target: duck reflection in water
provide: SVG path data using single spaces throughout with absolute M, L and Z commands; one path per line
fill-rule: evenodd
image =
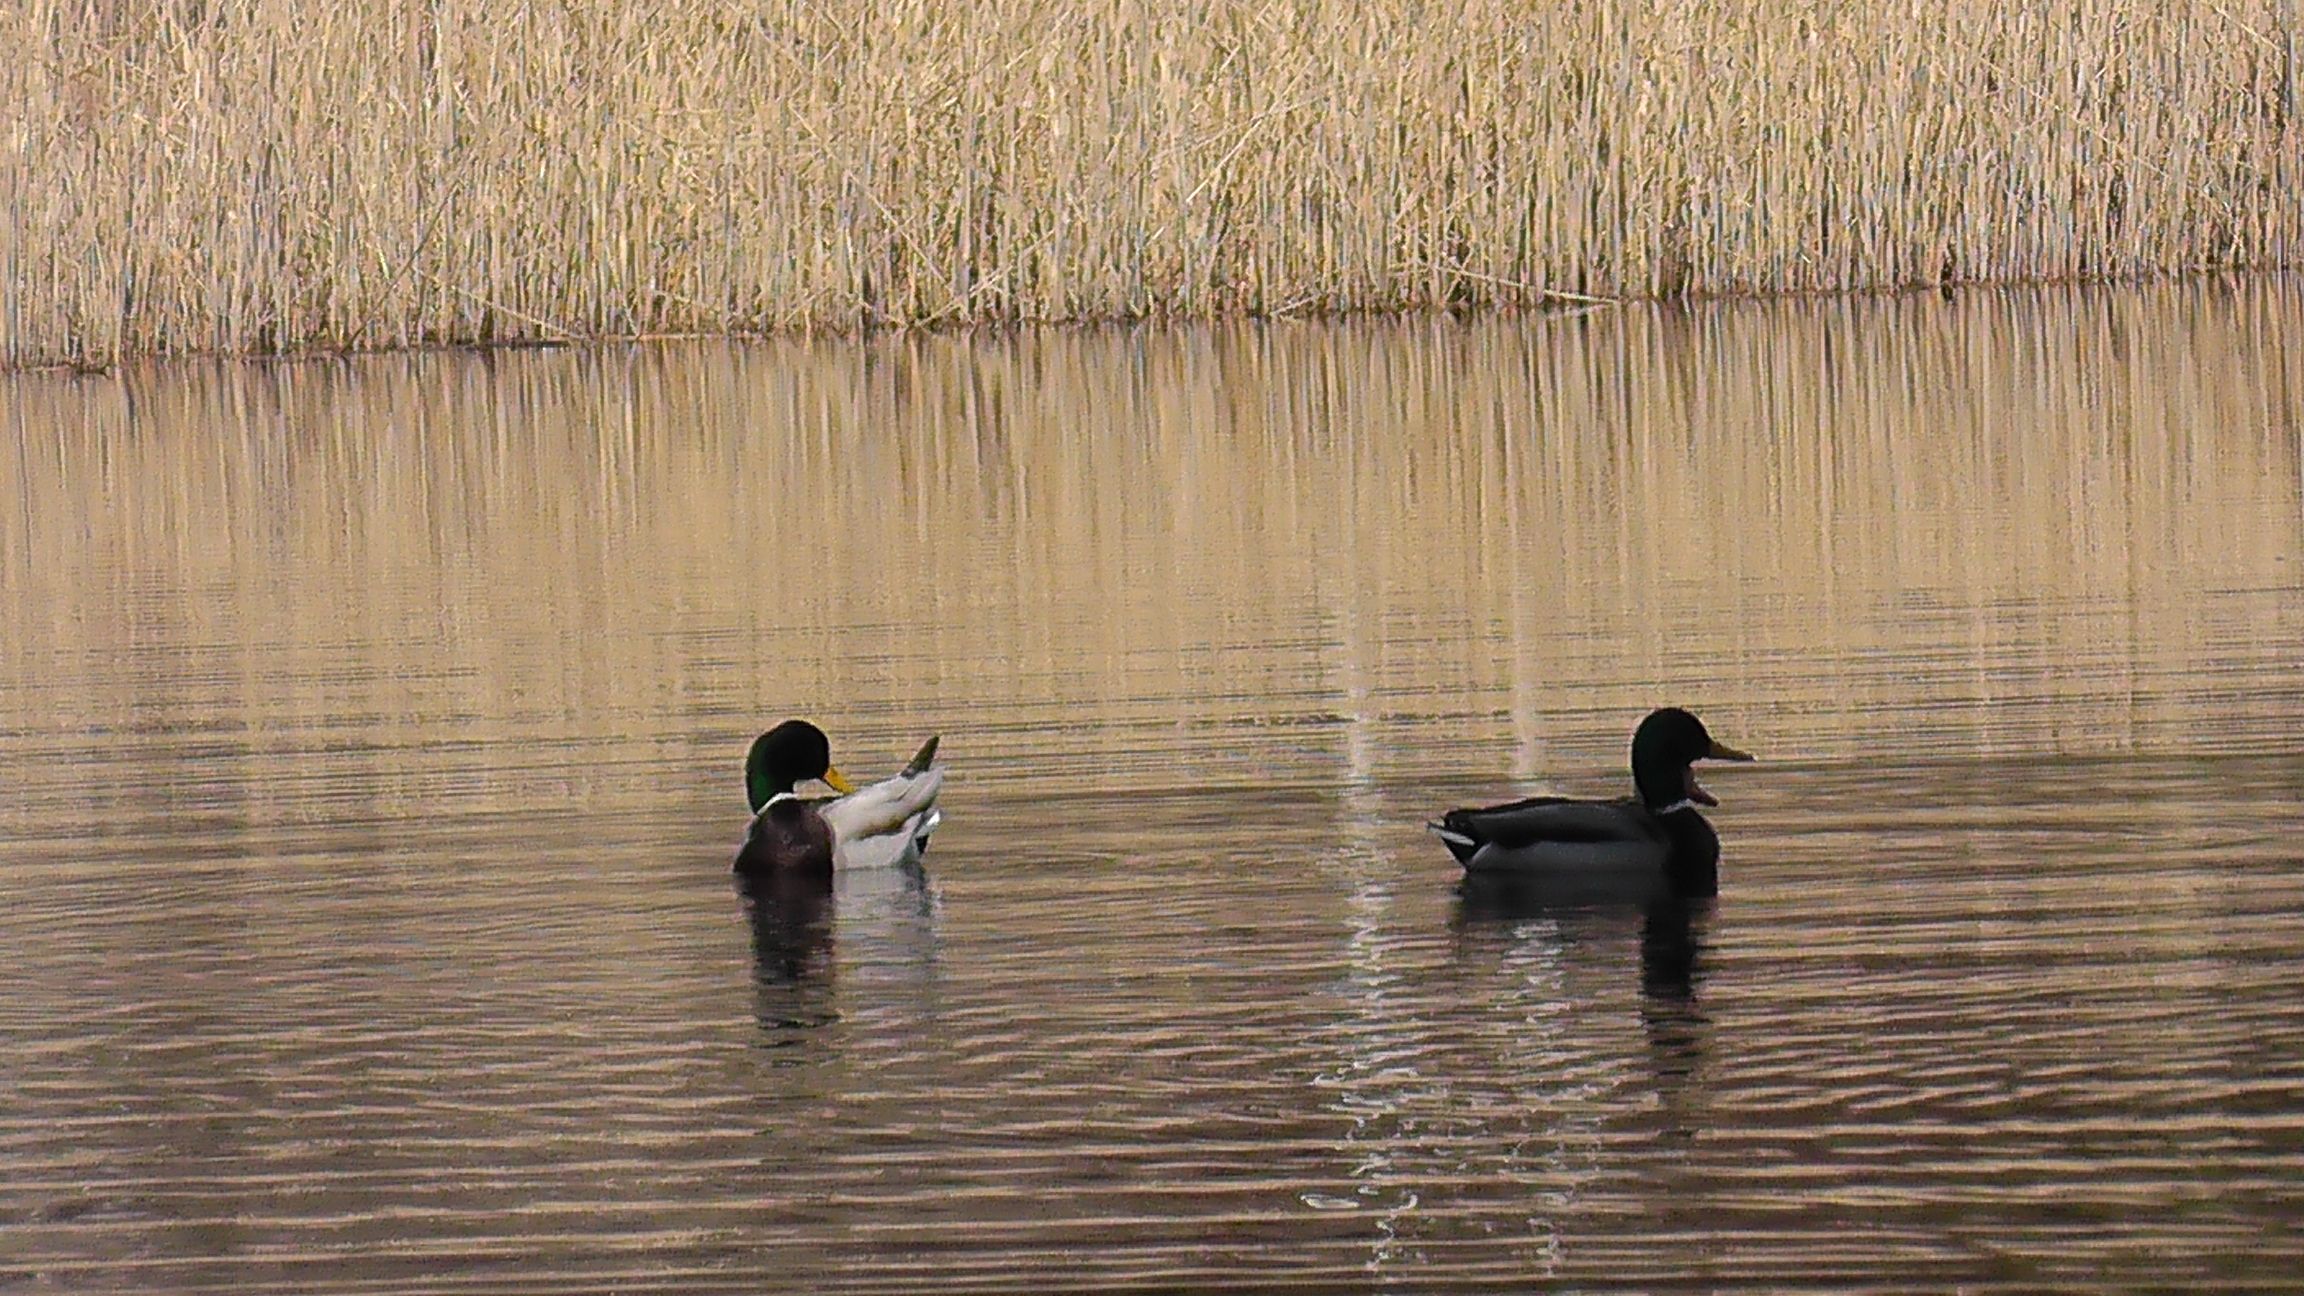
M 793 872 L 739 877 L 736 887 L 744 898 L 752 928 L 755 978 L 763 987 L 829 978 L 831 972 L 837 905 L 832 875 Z
M 1652 903 L 1645 912 L 1640 934 L 1642 984 L 1641 1015 L 1648 1042 L 1651 1067 L 1668 1107 L 1675 1109 L 1698 1078 L 1711 1022 L 1695 995 L 1703 974 L 1702 963 L 1712 902 L 1707 900 L 1669 900 Z
M 1642 990 L 1650 998 L 1690 1001 L 1702 974 L 1701 964 L 1706 945 L 1706 925 L 1714 902 L 1707 898 L 1655 898 L 1640 904 L 1562 904 L 1545 887 L 1509 877 L 1466 877 L 1459 890 L 1460 918 L 1466 923 L 1518 922 L 1542 918 L 1555 922 L 1562 937 L 1571 943 L 1626 931 L 1633 915 L 1638 914 Z
M 738 879 L 751 924 L 754 965 L 754 1014 L 769 1049 L 786 1049 L 801 1045 L 840 1016 L 833 1002 L 836 900 L 830 875 L 785 874 Z M 806 1054 L 790 1055 L 795 1062 Z
M 834 998 L 839 980 L 853 979 L 896 1001 L 927 993 L 936 976 L 938 897 L 923 867 L 911 863 L 895 867 L 862 869 L 836 875 L 793 873 L 737 878 L 751 924 L 757 1011 L 761 1026 L 777 1037 L 824 1026 L 839 1019 Z
M 1636 939 L 1639 957 L 1640 1017 L 1646 1035 L 1649 1067 L 1667 1108 L 1677 1110 L 1699 1076 L 1711 1023 L 1699 1000 L 1713 903 L 1709 898 L 1654 898 L 1642 904 L 1561 904 L 1549 889 L 1515 878 L 1467 877 L 1460 890 L 1460 921 L 1466 925 L 1542 921 L 1564 952 L 1582 948 L 1598 956 L 1591 961 L 1607 965 L 1614 951 Z

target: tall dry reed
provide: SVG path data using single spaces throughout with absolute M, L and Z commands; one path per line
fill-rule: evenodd
M 126 354 L 963 322 L 1414 308 L 1445 304 L 1870 288 L 2296 264 L 2304 243 L 2304 24 L 2290 0 L 2085 0 L 2049 6 L 1978 0 L 1453 0 L 1211 0 L 340 0 L 8 0 L 0 20 L 0 363 L 101 362 Z

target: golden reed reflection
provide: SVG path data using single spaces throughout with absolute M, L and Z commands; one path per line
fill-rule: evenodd
M 2298 476 L 2304 299 L 2293 277 L 2167 286 L 1434 320 L 395 356 L 260 364 L 188 364 L 6 379 L 0 671 L 21 724 L 56 733 L 149 713 L 168 723 L 358 733 L 374 744 L 443 733 L 603 744 L 626 760 L 617 776 L 556 770 L 572 791 L 601 794 L 685 742 L 705 750 L 772 714 L 805 709 L 863 736 L 862 764 L 935 727 L 966 731 L 980 756 L 1037 752 L 1040 769 L 1091 778 L 1192 753 L 1204 778 L 1291 756 L 1254 726 L 1285 722 L 1398 728 L 1400 741 L 1346 743 L 1353 777 L 1376 777 L 1390 760 L 1440 772 L 1544 765 L 1547 740 L 1606 765 L 1625 717 L 1664 697 L 1690 700 L 1763 751 L 1846 756 L 1885 736 L 1946 752 L 2222 747 L 2285 736 L 2296 706 L 2250 704 L 2304 644 L 2304 484 Z

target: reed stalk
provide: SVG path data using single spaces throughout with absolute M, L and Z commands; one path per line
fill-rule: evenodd
M 0 18 L 0 365 L 104 364 L 126 355 L 1092 319 L 1361 311 L 2112 277 L 2298 264 L 2304 209 L 2298 10 L 2287 0 L 2082 0 L 2044 7 L 1965 0 L 1452 0 L 1212 0 L 659 0 L 10 0 Z

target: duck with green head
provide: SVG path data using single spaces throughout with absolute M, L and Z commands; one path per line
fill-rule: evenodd
M 1647 715 L 1635 731 L 1630 754 L 1636 795 L 1611 802 L 1540 796 L 1494 806 L 1453 810 L 1429 826 L 1465 869 L 1468 877 L 1530 882 L 1573 894 L 1702 897 L 1717 894 L 1718 836 L 1696 808 L 1719 803 L 1697 783 L 1691 766 L 1701 759 L 1749 761 L 1754 757 L 1713 739 L 1698 717 L 1681 708 L 1662 708 Z
M 939 740 L 931 736 L 899 775 L 859 789 L 831 763 L 829 742 L 821 728 L 794 718 L 762 734 L 751 744 L 746 763 L 747 796 L 753 813 L 746 840 L 735 861 L 735 872 L 749 876 L 805 874 L 829 876 L 835 868 L 884 867 L 917 860 L 942 817 L 935 807 L 944 772 L 931 766 Z M 821 781 L 841 795 L 834 798 L 803 798 L 794 789 L 809 781 Z

